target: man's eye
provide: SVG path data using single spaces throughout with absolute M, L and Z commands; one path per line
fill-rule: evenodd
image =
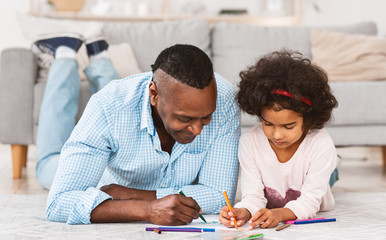
M 191 121 L 191 118 L 179 118 L 179 120 L 183 122 L 187 122 Z

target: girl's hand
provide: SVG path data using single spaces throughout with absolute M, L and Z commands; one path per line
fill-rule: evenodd
M 281 221 L 279 212 L 274 209 L 270 209 L 262 208 L 254 214 L 250 221 L 249 220 L 250 225 L 249 229 L 251 230 L 260 225 L 260 228 L 269 228 L 276 227 L 279 223 Z
M 245 208 L 235 208 L 231 209 L 234 211 L 230 212 L 227 206 L 224 206 L 220 212 L 220 215 L 219 220 L 224 226 L 229 227 L 235 227 L 234 224 L 234 220 L 236 217 L 237 223 L 237 225 L 240 226 L 244 225 L 246 221 L 248 221 L 251 217 L 251 215 L 249 211 Z

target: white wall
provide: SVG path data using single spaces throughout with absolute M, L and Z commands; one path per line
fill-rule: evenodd
M 326 25 L 347 24 L 354 23 L 365 20 L 371 20 L 376 22 L 378 26 L 379 36 L 383 36 L 386 37 L 386 0 L 303 0 L 302 9 L 303 10 L 302 25 L 321 26 Z M 0 29 L 1 33 L 0 44 L 0 51 L 5 48 L 10 47 L 29 47 L 31 42 L 24 37 L 19 26 L 16 16 L 17 13 L 27 13 L 29 6 L 29 0 L 0 0 Z M 204 0 L 207 1 L 212 1 L 208 10 L 218 11 L 218 7 L 214 6 L 213 3 L 221 4 L 222 1 L 216 0 Z M 253 7 L 257 4 L 248 4 L 248 1 L 254 2 L 256 0 L 242 0 L 240 3 L 243 7 Z M 320 13 L 314 10 L 313 4 L 317 4 L 320 9 Z M 229 0 L 227 0 L 228 7 L 238 7 L 233 4 L 229 4 Z M 250 12 L 256 11 L 256 9 L 252 9 Z M 190 0 L 194 2 L 199 0 Z
M 369 20 L 376 22 L 378 29 L 378 36 L 386 37 L 386 0 L 303 0 L 302 25 L 322 26 L 325 25 L 348 24 Z M 320 12 L 315 11 L 312 4 L 316 4 L 320 7 Z
M 0 0 L 0 30 L 1 34 L 0 41 L 0 51 L 5 48 L 12 47 L 29 47 L 30 43 L 23 35 L 16 17 L 16 13 L 27 13 L 29 6 L 29 0 Z

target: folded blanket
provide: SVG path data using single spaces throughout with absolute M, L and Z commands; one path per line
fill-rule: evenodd
M 311 45 L 312 61 L 324 69 L 327 73 L 330 81 L 358 81 L 381 80 L 386 80 L 386 39 L 374 36 L 348 34 L 325 31 L 326 30 L 313 29 L 311 32 Z

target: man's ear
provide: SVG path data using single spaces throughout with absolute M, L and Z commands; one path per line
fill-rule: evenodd
M 152 106 L 156 106 L 157 104 L 158 97 L 158 93 L 156 85 L 154 81 L 151 81 L 149 85 L 149 92 L 150 98 L 150 102 Z

